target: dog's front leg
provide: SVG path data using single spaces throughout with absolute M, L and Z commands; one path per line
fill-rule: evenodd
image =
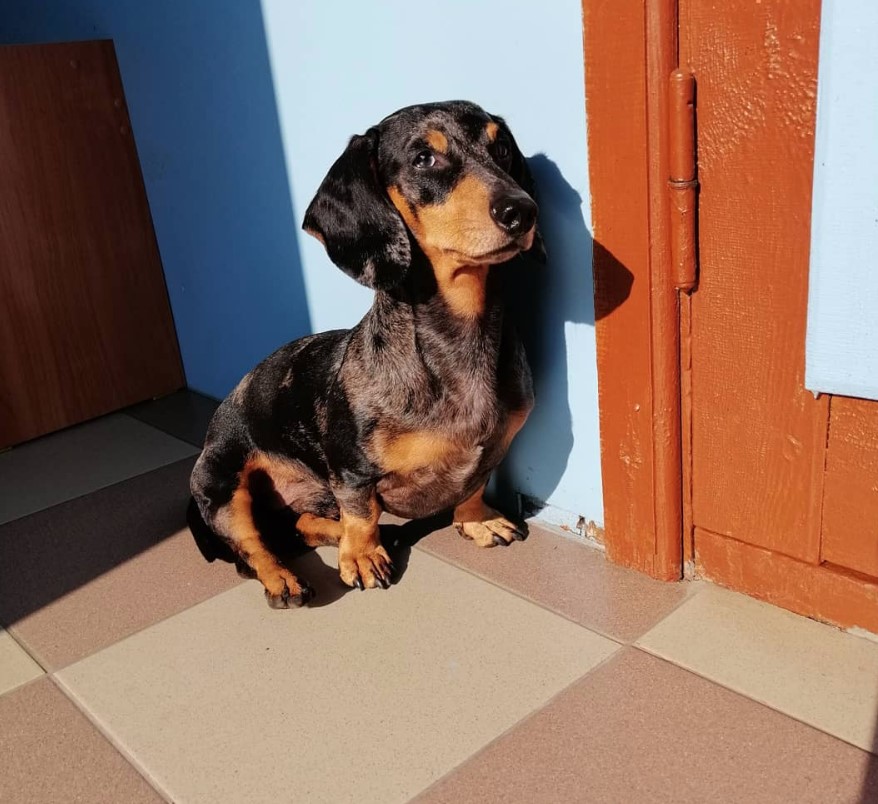
M 388 588 L 392 579 L 393 566 L 389 556 L 380 541 L 378 522 L 381 510 L 376 497 L 374 485 L 364 486 L 337 486 L 333 488 L 340 510 L 341 535 L 339 541 L 339 571 L 341 579 L 346 585 L 359 588 Z

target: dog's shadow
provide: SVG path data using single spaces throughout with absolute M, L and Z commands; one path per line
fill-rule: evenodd
M 347 594 L 358 591 L 347 586 L 340 580 L 337 567 L 327 564 L 314 548 L 306 546 L 295 534 L 296 515 L 287 509 L 267 511 L 254 509 L 254 519 L 265 544 L 290 571 L 310 584 L 316 591 L 316 596 L 309 602 L 308 607 L 317 608 L 333 604 Z M 379 527 L 382 544 L 388 552 L 394 565 L 392 585 L 399 583 L 407 572 L 412 548 L 425 537 L 452 524 L 452 516 L 450 510 L 424 519 L 413 520 L 400 524 L 383 523 Z M 241 565 L 227 545 L 217 539 L 215 544 L 206 545 L 196 538 L 200 551 L 210 561 L 218 559 L 237 565 L 241 577 L 252 578 L 252 572 Z

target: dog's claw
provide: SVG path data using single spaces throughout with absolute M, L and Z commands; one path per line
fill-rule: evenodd
M 355 587 L 362 591 L 364 590 L 364 585 L 362 580 L 359 576 L 355 578 L 354 583 Z
M 316 596 L 316 592 L 313 588 L 306 584 L 301 584 L 302 588 L 300 598 L 301 596 L 302 605 L 306 604 L 313 600 Z
M 507 546 L 510 544 L 497 534 L 493 534 L 493 543 L 498 546 Z
M 527 539 L 527 533 L 518 528 L 517 527 L 513 534 L 513 538 L 518 541 L 523 541 Z

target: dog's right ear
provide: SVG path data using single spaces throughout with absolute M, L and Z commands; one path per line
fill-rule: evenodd
M 354 136 L 343 153 L 336 161 L 321 184 L 304 217 L 303 229 L 323 243 L 331 260 L 346 273 L 362 284 L 377 290 L 387 290 L 402 281 L 411 263 L 411 248 L 408 230 L 379 182 L 375 165 L 378 131 L 374 127 L 362 135 Z

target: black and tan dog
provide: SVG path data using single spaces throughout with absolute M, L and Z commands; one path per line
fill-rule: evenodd
M 231 547 L 239 563 L 263 583 L 271 607 L 302 606 L 314 591 L 286 568 L 266 543 L 254 519 L 254 506 L 262 499 L 298 514 L 295 529 L 307 545 L 338 545 L 340 579 L 350 587 L 388 587 L 394 568 L 379 538 L 378 520 L 382 509 L 404 518 L 421 518 L 452 507 L 458 532 L 485 548 L 523 538 L 524 532 L 482 501 L 484 486 L 533 406 L 531 374 L 512 322 L 504 314 L 501 287 L 503 268 L 492 268 L 525 251 L 544 259 L 531 180 L 526 163 L 504 121 L 465 101 L 404 107 L 350 142 L 322 183 L 305 216 L 304 229 L 323 243 L 331 260 L 353 278 L 377 291 L 370 311 L 355 328 L 306 337 L 281 348 L 248 374 L 218 408 L 191 478 L 190 527 L 211 530 Z

